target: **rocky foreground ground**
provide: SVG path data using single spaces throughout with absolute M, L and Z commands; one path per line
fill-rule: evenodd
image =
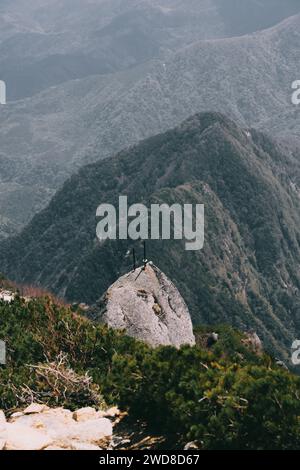
M 166 440 L 160 436 L 153 436 L 148 434 L 144 423 L 125 424 L 128 413 L 123 413 L 116 407 L 98 411 L 91 407 L 80 408 L 74 412 L 63 408 L 50 408 L 45 405 L 33 403 L 22 411 L 17 412 L 6 418 L 4 412 L 0 410 L 0 450 L 4 451 L 19 450 L 69 450 L 73 451 L 84 450 L 98 451 L 105 450 L 131 450 L 154 449 Z
M 113 438 L 113 427 L 119 422 L 121 415 L 120 411 L 116 407 L 105 411 L 97 411 L 91 407 L 79 409 L 74 412 L 61 408 L 55 408 L 51 409 L 44 405 L 32 404 L 23 411 L 15 413 L 7 420 L 2 410 L 0 413 L 0 450 L 100 450 L 114 447 Z

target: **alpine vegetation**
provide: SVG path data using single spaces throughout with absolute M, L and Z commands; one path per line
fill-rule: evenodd
M 201 450 L 300 450 L 300 78 L 299 74 L 300 0 L 4 0 L 0 2 L 0 468 L 9 450 L 38 450 L 157 451 L 161 454 L 143 453 L 143 459 L 99 454 L 96 462 L 131 467 L 136 463 L 196 464 Z

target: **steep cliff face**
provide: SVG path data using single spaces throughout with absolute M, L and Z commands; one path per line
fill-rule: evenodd
M 121 277 L 108 289 L 106 293 L 92 309 L 89 314 L 92 318 L 105 323 L 110 327 L 126 331 L 130 336 L 143 341 L 154 347 L 161 345 L 172 345 L 176 347 L 186 344 L 194 345 L 195 341 L 190 314 L 185 302 L 172 282 L 153 264 L 149 264 L 145 267 L 139 268 Z

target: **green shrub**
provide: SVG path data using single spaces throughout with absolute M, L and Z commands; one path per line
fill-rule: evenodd
M 31 392 L 36 400 L 74 409 L 79 406 L 104 406 L 104 399 L 109 404 L 116 404 L 129 411 L 132 418 L 145 421 L 160 433 L 172 438 L 179 448 L 186 440 L 196 440 L 206 449 L 300 449 L 299 419 L 300 415 L 300 379 L 287 371 L 276 366 L 268 355 L 257 356 L 242 344 L 243 334 L 228 327 L 215 327 L 220 336 L 219 342 L 210 349 L 198 346 L 181 348 L 163 347 L 154 350 L 122 333 L 94 324 L 65 307 L 56 305 L 51 299 L 38 299 L 27 303 L 18 298 L 11 305 L 0 303 L 0 338 L 7 342 L 8 364 L 0 369 L 0 407 L 10 412 L 29 401 Z M 59 357 L 64 359 L 60 366 L 67 379 L 60 382 L 53 381 Z M 204 327 L 196 330 L 198 340 L 210 330 Z

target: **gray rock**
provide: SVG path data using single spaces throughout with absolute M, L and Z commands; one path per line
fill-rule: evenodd
M 178 347 L 185 345 L 195 345 L 195 339 L 191 319 L 187 306 L 174 284 L 154 265 L 150 263 L 145 268 L 139 268 L 123 276 L 117 280 L 89 313 L 90 316 L 114 329 L 125 330 L 128 335 L 145 342 L 154 348 L 160 345 L 171 345 Z
M 249 347 L 255 352 L 255 353 L 260 354 L 263 352 L 263 346 L 262 342 L 256 332 L 251 330 L 246 336 L 246 339 L 242 340 L 242 343 Z

